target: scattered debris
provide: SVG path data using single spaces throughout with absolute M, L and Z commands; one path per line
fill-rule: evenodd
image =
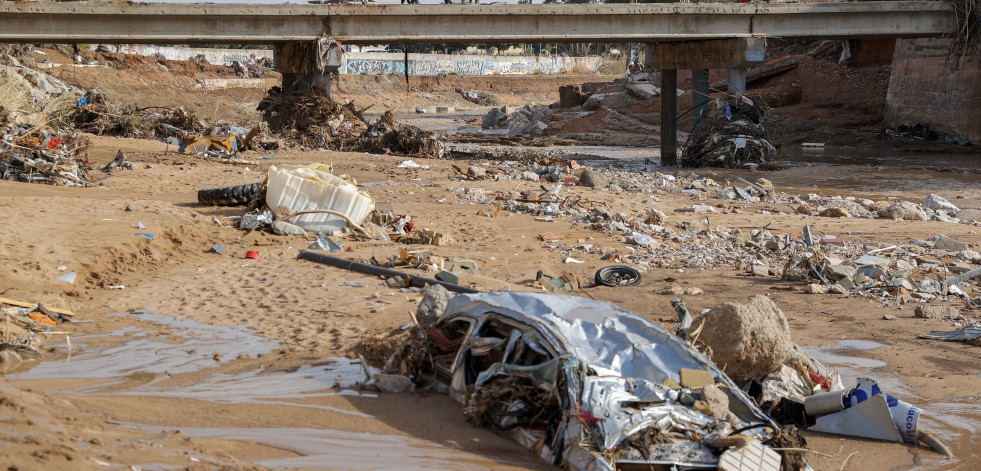
M 953 341 L 964 341 L 972 344 L 976 346 L 981 346 L 981 324 L 972 324 L 965 327 L 951 331 L 930 331 L 929 333 L 920 335 L 919 338 Z
M 376 123 L 368 123 L 362 114 L 366 109 L 357 110 L 352 103 L 342 105 L 335 102 L 325 95 L 311 92 L 297 92 L 285 93 L 278 87 L 273 87 L 258 105 L 258 110 L 263 112 L 263 118 L 268 124 L 272 132 L 278 133 L 288 141 L 312 148 L 322 148 L 335 150 L 418 155 L 434 158 L 441 158 L 445 150 L 444 143 L 433 134 L 412 126 L 396 124 L 391 111 L 386 111 Z
M 489 293 L 454 297 L 434 330 L 427 330 L 437 377 L 450 377 L 450 395 L 465 405 L 466 415 L 477 424 L 499 429 L 551 463 L 569 469 L 613 469 L 617 463 L 672 464 L 684 467 L 718 465 L 719 457 L 697 439 L 722 427 L 727 432 L 765 439 L 767 432 L 761 427 L 744 427 L 749 424 L 775 424 L 720 370 L 677 337 L 665 332 L 657 325 L 613 305 L 577 297 L 523 293 Z M 683 369 L 703 371 L 708 381 L 703 387 L 678 391 L 666 383 L 681 384 Z M 727 400 L 729 405 L 724 414 L 732 424 L 694 410 L 695 401 L 703 400 L 713 412 Z M 667 356 L 655 352 L 654 347 L 672 352 Z M 602 328 L 604 336 L 587 335 Z M 647 338 L 651 343 L 636 343 L 637 338 Z
M 0 179 L 32 183 L 43 183 L 62 186 L 92 186 L 88 173 L 90 169 L 87 160 L 88 140 L 77 133 L 60 133 L 48 126 L 32 127 L 22 126 L 13 129 L 8 133 L 0 135 Z M 0 133 L 4 133 L 4 128 L 0 128 Z
M 702 121 L 703 131 L 695 137 L 694 141 L 686 144 L 682 152 L 680 161 L 683 167 L 725 167 L 729 168 L 752 167 L 771 161 L 777 149 L 765 139 L 766 134 L 764 124 L 766 109 L 758 97 L 756 102 L 744 96 L 728 95 L 724 98 L 710 100 L 703 108 Z

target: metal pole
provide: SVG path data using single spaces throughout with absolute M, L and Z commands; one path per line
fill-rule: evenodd
M 676 131 L 677 97 L 677 69 L 662 69 L 661 73 L 662 77 L 661 84 L 661 165 L 666 166 L 677 166 L 677 135 Z
M 417 287 L 421 288 L 427 285 L 440 285 L 450 291 L 461 293 L 480 293 L 480 291 L 451 283 L 433 279 L 418 277 L 399 271 L 377 266 L 365 264 L 340 258 L 305 250 L 300 252 L 297 258 L 302 260 L 306 260 L 321 264 L 355 272 L 376 276 L 395 277 L 400 277 L 407 280 L 409 286 Z

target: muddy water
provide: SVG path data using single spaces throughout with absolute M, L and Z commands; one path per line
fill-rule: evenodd
M 850 355 L 850 352 L 871 350 L 885 345 L 878 342 L 861 340 L 841 340 L 835 345 L 804 348 L 826 365 L 837 369 L 846 388 L 855 386 L 857 378 L 873 378 L 885 393 L 914 404 L 922 410 L 917 426 L 919 431 L 932 433 L 951 449 L 956 459 L 947 460 L 935 453 L 929 452 L 920 453 L 917 464 L 903 469 L 941 471 L 968 469 L 977 469 L 981 459 L 981 443 L 973 439 L 981 434 L 981 396 L 950 396 L 946 402 L 925 403 L 916 400 L 918 396 L 911 387 L 892 374 L 877 369 L 888 365 L 882 361 Z
M 721 180 L 730 175 L 739 175 L 752 181 L 763 175 L 778 186 L 805 189 L 834 189 L 847 196 L 848 191 L 883 192 L 924 191 L 951 191 L 977 189 L 981 183 L 981 152 L 954 153 L 904 152 L 846 148 L 828 146 L 821 148 L 804 148 L 800 146 L 785 146 L 775 162 L 788 164 L 789 168 L 777 171 L 751 172 L 744 170 L 712 169 L 698 169 L 699 173 Z M 552 146 L 547 148 L 587 165 L 599 167 L 612 167 L 628 170 L 661 170 L 659 149 L 655 147 L 569 146 Z M 490 135 L 506 135 L 506 130 L 480 130 L 479 125 L 469 124 L 482 116 L 470 114 L 443 114 L 439 115 L 412 115 L 400 116 L 399 120 L 433 131 L 449 133 L 449 146 L 453 148 L 452 136 L 461 132 L 477 132 Z M 527 147 L 527 151 L 534 152 L 543 148 Z M 521 146 L 510 146 L 520 151 Z
M 217 326 L 144 310 L 126 314 L 108 314 L 133 318 L 148 327 L 131 326 L 96 335 L 73 337 L 73 351 L 70 357 L 66 347 L 59 347 L 56 355 L 64 359 L 45 361 L 28 370 L 6 376 L 12 381 L 105 379 L 99 382 L 80 381 L 85 385 L 62 393 L 77 395 L 101 395 L 179 398 L 226 404 L 280 405 L 321 410 L 348 415 L 356 420 L 373 419 L 373 414 L 310 402 L 303 399 L 331 396 L 357 396 L 371 399 L 378 395 L 358 390 L 358 383 L 370 384 L 361 361 L 341 357 L 329 358 L 322 364 L 308 365 L 285 371 L 248 370 L 234 373 L 213 373 L 188 384 L 161 387 L 160 380 L 172 374 L 200 372 L 236 358 L 252 358 L 279 350 L 278 342 L 257 336 L 246 326 Z M 542 464 L 531 456 L 512 456 L 499 450 L 482 449 L 479 455 L 409 437 L 314 428 L 182 428 L 181 432 L 190 437 L 215 438 L 257 443 L 289 451 L 299 456 L 260 460 L 256 464 L 282 469 L 298 468 L 350 470 L 427 469 L 435 470 L 525 468 L 540 468 Z M 141 430 L 166 431 L 174 428 L 143 424 L 121 424 Z M 166 469 L 161 464 L 143 463 L 143 469 Z
M 299 428 L 180 428 L 183 434 L 193 438 L 213 438 L 252 442 L 291 451 L 299 455 L 295 457 L 260 460 L 256 464 L 276 468 L 298 468 L 344 470 L 360 470 L 365 469 L 380 470 L 428 469 L 435 470 L 488 470 L 499 469 L 501 464 L 516 466 L 526 465 L 527 461 L 517 460 L 510 456 L 489 456 L 485 458 L 438 446 L 426 441 L 394 435 L 344 432 L 327 429 Z M 137 429 L 149 431 L 165 431 L 171 428 L 132 424 L 123 424 Z

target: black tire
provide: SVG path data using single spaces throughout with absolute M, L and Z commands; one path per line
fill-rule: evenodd
M 640 284 L 642 280 L 641 272 L 633 268 L 625 266 L 607 266 L 597 271 L 595 275 L 595 283 L 602 286 L 617 287 L 632 286 Z
M 257 194 L 262 186 L 262 182 L 249 184 L 232 186 L 201 190 L 198 191 L 197 197 L 200 204 L 210 206 L 239 206 L 249 204 Z

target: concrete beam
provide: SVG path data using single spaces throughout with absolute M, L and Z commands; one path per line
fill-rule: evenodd
M 750 37 L 819 38 L 932 37 L 955 32 L 957 23 L 952 6 L 946 2 L 907 1 L 838 3 L 658 4 L 505 5 L 347 5 L 179 4 L 92 3 L 74 2 L 0 2 L 0 42 L 21 43 L 273 44 L 292 41 L 309 41 L 326 34 L 343 42 L 355 44 L 410 43 L 636 42 L 640 43 Z

